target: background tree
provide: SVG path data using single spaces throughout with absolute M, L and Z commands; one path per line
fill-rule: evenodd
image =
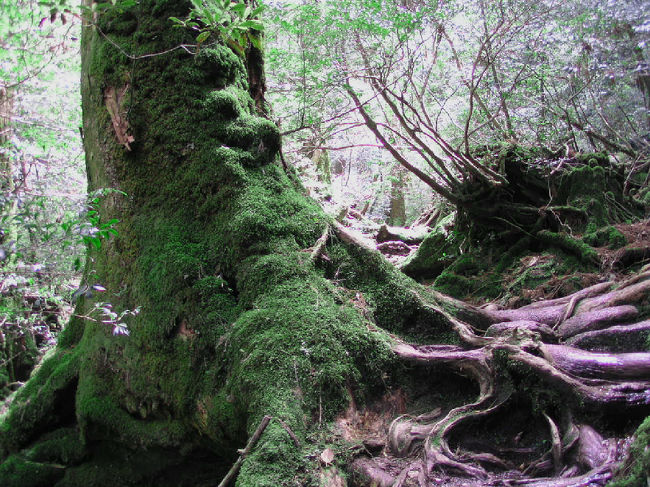
M 509 141 L 546 148 L 557 157 L 580 151 L 613 150 L 629 176 L 643 171 L 644 161 L 638 138 L 645 132 L 645 103 L 638 77 L 646 63 L 645 28 L 631 1 L 622 8 L 606 2 L 581 3 L 551 2 L 442 2 L 431 4 L 408 2 L 351 1 L 343 4 L 323 2 L 284 6 L 279 11 L 284 26 L 302 33 L 301 42 L 291 43 L 281 35 L 272 39 L 271 71 L 279 78 L 297 70 L 291 60 L 318 56 L 306 75 L 317 108 L 327 99 L 326 110 L 312 110 L 317 120 L 325 119 L 339 127 L 328 146 L 348 145 L 340 135 L 347 134 L 356 143 L 385 145 L 394 156 L 409 164 L 426 184 L 447 199 L 458 201 L 463 182 L 470 176 L 490 184 L 504 181 L 491 170 L 476 147 Z M 362 135 L 357 126 L 368 121 L 352 112 L 358 104 L 376 127 Z M 346 82 L 358 94 L 359 104 L 348 98 L 344 89 Z M 639 191 L 638 183 L 630 176 L 627 190 Z M 289 91 L 277 100 L 277 107 L 293 94 Z M 304 126 L 299 117 L 290 130 Z M 272 100 L 276 89 L 271 85 Z
M 85 222 L 85 176 L 81 168 L 80 119 L 78 84 L 78 53 L 74 45 L 78 38 L 78 24 L 72 14 L 47 8 L 41 1 L 20 1 L 2 3 L 0 26 L 0 117 L 3 121 L 0 138 L 1 181 L 0 306 L 0 396 L 4 396 L 28 378 L 38 356 L 37 347 L 47 348 L 54 345 L 54 335 L 66 320 L 71 310 L 65 301 L 76 287 L 83 253 L 82 234 L 88 238 L 94 230 L 90 222 Z

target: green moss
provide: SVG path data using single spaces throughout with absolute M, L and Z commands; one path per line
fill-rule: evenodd
M 310 274 L 310 270 L 306 262 L 309 254 L 295 252 L 287 254 L 273 254 L 259 257 L 255 256 L 243 261 L 238 271 L 238 282 L 246 281 L 247 285 L 239 296 L 240 302 L 244 307 L 250 307 L 254 305 L 254 299 L 266 295 L 265 291 L 285 282 L 295 279 L 306 279 Z
M 58 337 L 57 345 L 59 349 L 67 349 L 77 344 L 83 336 L 85 324 L 83 319 L 73 315 L 65 326 L 63 331 Z
M 557 273 L 561 260 L 554 255 L 544 254 L 545 259 L 539 264 L 521 269 L 515 269 L 516 278 L 509 283 L 508 288 L 509 293 L 513 295 L 520 295 L 523 289 L 534 289 L 550 279 Z
M 532 243 L 532 237 L 526 236 L 521 238 L 513 245 L 509 247 L 507 251 L 505 251 L 495 267 L 495 271 L 498 273 L 502 273 L 513 263 L 514 259 L 524 251 L 530 247 Z
M 578 162 L 589 165 L 591 167 L 602 167 L 606 168 L 610 166 L 609 155 L 605 152 L 597 152 L 593 153 L 579 154 L 575 157 Z
M 594 222 L 598 228 L 620 221 L 624 221 L 630 217 L 640 217 L 624 195 L 623 188 L 624 179 L 621 173 L 611 166 L 605 154 L 589 154 L 582 156 L 583 165 L 575 167 L 562 174 L 554 199 L 555 203 L 561 205 L 570 205 L 586 211 L 589 217 L 589 223 Z
M 85 445 L 80 436 L 79 431 L 75 428 L 61 428 L 45 435 L 33 446 L 28 449 L 25 453 L 25 458 L 30 461 L 44 463 L 55 463 L 67 465 L 80 462 L 86 454 L 86 450 Z
M 280 147 L 280 137 L 278 128 L 273 122 L 259 117 L 247 116 L 240 116 L 235 120 L 221 125 L 215 134 L 225 145 L 241 149 L 252 155 L 252 158 L 248 158 L 243 161 L 245 166 L 254 167 L 266 164 L 272 162 Z
M 609 484 L 612 487 L 645 487 L 650 478 L 650 416 L 639 426 L 634 436 L 634 441 L 631 446 L 625 462 L 615 475 L 615 480 Z
M 4 487 L 23 487 L 27 486 L 40 487 L 52 487 L 58 480 L 62 478 L 65 472 L 64 466 L 55 464 L 46 464 L 34 462 L 23 458 L 17 455 L 12 455 L 3 462 L 0 466 L 0 478 Z
M 585 243 L 578 240 L 566 234 L 552 232 L 544 230 L 537 233 L 537 238 L 547 245 L 553 246 L 563 250 L 575 256 L 584 264 L 596 264 L 600 261 L 597 252 L 591 247 Z
M 194 57 L 194 62 L 197 68 L 207 76 L 211 77 L 219 88 L 232 85 L 240 89 L 247 90 L 248 84 L 244 75 L 245 71 L 242 61 L 232 50 L 223 45 L 217 45 L 213 47 L 201 49 L 198 54 Z
M 453 264 L 449 266 L 446 270 L 460 275 L 465 275 L 469 276 L 477 273 L 482 270 L 482 266 L 478 259 L 477 255 L 471 254 L 463 254 L 455 260 Z
M 11 408 L 0 424 L 0 452 L 9 452 L 16 451 L 33 438 L 34 434 L 50 427 L 65 423 L 71 420 L 73 413 L 71 406 L 65 397 L 66 393 L 73 393 L 76 386 L 79 368 L 79 354 L 75 352 L 62 352 L 57 353 L 43 363 L 34 376 L 17 393 L 13 401 Z
M 617 249 L 623 247 L 627 242 L 625 237 L 619 230 L 612 226 L 608 226 L 591 232 L 584 235 L 583 240 L 584 242 L 593 247 L 602 247 L 606 246 L 612 249 Z
M 445 270 L 437 277 L 433 284 L 435 289 L 440 292 L 457 298 L 463 298 L 472 293 L 475 288 L 475 283 L 473 280 L 448 270 Z
M 207 116 L 219 117 L 225 120 L 233 120 L 242 116 L 244 112 L 244 108 L 241 101 L 246 99 L 245 94 L 239 89 L 229 87 L 222 90 L 216 90 L 208 94 L 203 104 Z
M 125 411 L 113 397 L 106 395 L 105 384 L 92 375 L 81 376 L 76 399 L 76 412 L 82 436 L 97 439 L 119 439 L 128 444 L 138 446 L 161 446 L 168 447 L 181 445 L 188 434 L 185 428 L 180 422 L 171 419 L 161 420 L 140 418 Z
M 454 232 L 450 233 L 447 229 L 453 222 L 455 215 L 451 214 L 443 218 L 425 238 L 414 254 L 407 259 L 401 266 L 401 270 L 406 274 L 415 278 L 428 278 L 436 276 L 458 256 L 459 249 L 458 248 L 462 240 L 459 235 Z
M 309 479 L 308 472 L 310 467 L 309 462 L 296 448 L 284 429 L 273 421 L 267 428 L 261 440 L 243 465 L 236 483 L 236 487 L 275 487 L 289 485 L 313 486 L 317 485 L 314 481 Z M 296 472 L 290 480 L 287 476 L 286 472 Z
M 355 309 L 336 304 L 332 299 L 331 290 L 318 279 L 299 276 L 288 279 L 272 287 L 273 291 L 259 296 L 254 303 L 254 309 L 243 314 L 234 326 L 229 339 L 240 356 L 232 374 L 238 379 L 231 385 L 242 389 L 234 396 L 259 404 L 254 411 L 285 410 L 289 403 L 302 403 L 308 411 L 322 408 L 324 416 L 329 417 L 348 403 L 347 388 L 349 383 L 359 383 L 360 393 L 378 385 L 372 382 L 360 384 L 361 377 L 375 377 L 392 360 L 386 337 L 380 333 L 368 333 L 365 321 Z M 293 391 L 294 398 L 287 397 L 287 391 Z M 263 408 L 262 403 L 272 403 Z

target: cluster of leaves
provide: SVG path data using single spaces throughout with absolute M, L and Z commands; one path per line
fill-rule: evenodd
M 258 19 L 265 7 L 262 5 L 252 8 L 248 3 L 241 1 L 234 2 L 230 0 L 192 0 L 192 9 L 184 20 L 174 17 L 169 18 L 180 27 L 189 28 L 197 32 L 196 42 L 199 46 L 209 40 L 213 34 L 217 35 L 235 51 L 243 57 L 246 47 L 250 44 L 257 48 L 261 48 L 261 42 L 259 34 L 264 30 L 264 24 Z
M 112 1 L 96 2 L 95 8 L 99 10 L 108 9 L 116 9 L 120 12 L 124 10 L 138 5 L 138 0 L 114 0 Z
M 96 302 L 90 312 L 86 315 L 80 316 L 82 318 L 101 323 L 112 327 L 112 334 L 116 336 L 124 335 L 128 336 L 130 332 L 124 318 L 128 316 L 136 316 L 141 312 L 139 307 L 132 310 L 125 310 L 119 313 L 113 310 L 112 304 L 107 302 Z M 94 287 L 97 291 L 97 286 Z
M 124 192 L 111 188 L 102 188 L 89 195 L 89 201 L 88 210 L 85 214 L 87 221 L 80 226 L 81 230 L 81 238 L 84 244 L 91 246 L 98 250 L 101 248 L 102 240 L 108 239 L 113 235 L 117 236 L 118 232 L 115 226 L 119 223 L 119 219 L 113 218 L 106 221 L 102 220 L 99 209 L 101 198 L 111 193 L 117 193 L 126 196 Z M 79 226 L 82 222 L 77 221 L 73 222 L 67 222 L 64 229 L 68 230 L 75 225 Z

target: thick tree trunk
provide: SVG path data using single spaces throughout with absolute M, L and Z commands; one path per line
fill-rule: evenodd
M 396 270 L 376 252 L 365 248 L 343 227 L 330 221 L 276 162 L 280 139 L 275 125 L 257 115 L 244 61 L 223 44 L 203 45 L 198 53 L 179 47 L 193 39 L 167 19 L 186 16 L 188 4 L 180 0 L 142 0 L 131 9 L 99 12 L 84 27 L 82 52 L 84 137 L 91 190 L 114 188 L 103 200 L 102 219 L 120 218 L 119 236 L 89 253 L 80 302 L 55 351 L 16 395 L 0 425 L 0 486 L 214 486 L 224 477 L 243 487 L 316 484 L 345 485 L 336 468 L 348 469 L 369 485 L 436 485 L 436 471 L 452 471 L 485 480 L 493 468 L 513 470 L 510 478 L 522 482 L 574 466 L 566 454 L 577 443 L 586 467 L 566 472 L 562 482 L 611 477 L 613 455 L 568 418 L 572 410 L 648 408 L 647 354 L 624 355 L 620 367 L 597 367 L 604 357 L 544 344 L 540 330 L 555 339 L 570 316 L 600 310 L 612 318 L 609 308 L 647 302 L 647 280 L 604 294 L 609 288 L 514 313 L 480 310 L 422 288 Z M 454 435 L 461 430 L 522 406 L 527 438 L 484 451 L 469 450 Z M 420 379 L 442 380 L 451 373 L 449 398 L 437 409 L 443 390 L 419 395 Z M 346 441 L 355 441 L 371 454 L 384 450 L 382 457 L 355 459 Z M 528 327 L 497 326 L 486 335 L 489 326 L 517 320 L 535 323 Z M 322 427 L 337 417 L 342 433 Z M 386 409 L 373 409 L 374 401 L 381 397 Z M 401 335 L 417 338 L 418 344 L 405 342 Z M 556 420 L 565 412 L 568 419 L 558 427 Z M 546 452 L 541 437 L 548 437 L 551 447 Z M 415 383 L 410 397 L 402 390 Z
M 197 53 L 181 46 L 192 43 L 192 33 L 174 27 L 169 17 L 185 18 L 189 4 L 183 0 L 144 0 L 122 13 L 115 9 L 97 10 L 85 20 L 82 43 L 84 138 L 90 191 L 113 188 L 102 200 L 101 219 L 119 218 L 119 236 L 90 251 L 82 285 L 85 290 L 55 352 L 15 398 L 0 428 L 0 454 L 7 459 L 0 469 L 0 485 L 214 485 L 234 462 L 237 450 L 266 414 L 276 418 L 263 433 L 260 446 L 243 461 L 237 485 L 278 485 L 288 478 L 299 484 L 308 476 L 303 450 L 297 449 L 291 435 L 304 445 L 312 414 L 327 421 L 347 402 L 350 386 L 362 394 L 381 383 L 381 374 L 367 380 L 394 360 L 384 332 L 370 331 L 362 310 L 317 272 L 307 250 L 316 243 L 329 222 L 318 206 L 302 194 L 300 185 L 289 179 L 276 160 L 280 136 L 274 124 L 257 115 L 263 83 L 262 66 L 251 66 L 254 56 L 245 61 L 223 44 L 203 45 Z M 130 335 L 115 333 L 124 321 Z
M 402 227 L 406 225 L 406 209 L 405 194 L 407 187 L 406 180 L 408 172 L 401 166 L 396 164 L 391 172 L 390 207 L 389 205 L 388 225 Z

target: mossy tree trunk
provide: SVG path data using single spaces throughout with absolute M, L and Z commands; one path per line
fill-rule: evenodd
M 330 485 L 344 485 L 335 468 L 355 470 L 360 483 L 402 486 L 413 465 L 425 486 L 434 468 L 459 468 L 464 474 L 486 477 L 485 469 L 475 465 L 496 460 L 496 455 L 463 457 L 448 448 L 448 434 L 466 419 L 480 420 L 515 398 L 522 404 L 526 387 L 536 390 L 557 389 L 557 395 L 536 394 L 537 404 L 549 405 L 542 411 L 524 410 L 535 418 L 533 433 L 545 415 L 560 412 L 564 397 L 574 398 L 572 405 L 610 403 L 594 380 L 569 380 L 561 369 L 592 360 L 538 344 L 539 326 L 530 325 L 522 336 L 497 330 L 494 337 L 484 333 L 490 324 L 548 315 L 555 324 L 570 316 L 577 300 L 559 303 L 539 313 L 488 313 L 421 288 L 385 261 L 377 252 L 366 250 L 341 225 L 329 220 L 278 162 L 279 134 L 275 125 L 257 114 L 244 61 L 222 44 L 205 45 L 197 52 L 180 47 L 192 39 L 189 33 L 173 27 L 168 18 L 186 16 L 189 4 L 180 0 L 143 0 L 123 13 L 113 10 L 99 12 L 84 26 L 82 43 L 84 135 L 90 189 L 115 188 L 102 200 L 101 219 L 120 218 L 119 235 L 89 252 L 79 304 L 58 345 L 27 384 L 18 391 L 0 425 L 1 486 L 87 486 L 124 485 L 189 486 L 216 485 L 236 459 L 238 450 L 263 420 L 266 428 L 242 463 L 236 482 L 239 487 Z M 383 416 L 366 407 L 379 397 L 392 398 L 393 412 L 405 411 L 402 389 L 411 384 L 416 397 L 421 377 L 438 382 L 447 369 L 470 378 L 450 382 L 467 405 L 447 409 L 443 419 L 430 428 L 431 414 L 396 423 L 391 432 L 398 454 L 410 454 L 402 438 L 427 438 L 425 460 L 417 464 L 394 455 L 385 472 L 372 460 L 349 462 L 348 436 L 330 436 L 322 426 L 347 409 L 348 425 L 367 424 Z M 626 377 L 620 388 L 610 387 L 615 407 L 641 407 L 645 376 L 634 383 L 630 366 L 616 372 Z M 541 474 L 548 472 L 549 458 L 529 463 Z M 402 334 L 424 342 L 447 345 L 422 346 L 405 343 Z M 129 335 L 116 333 L 123 313 Z M 319 441 L 333 446 L 340 453 L 333 458 Z M 474 381 L 479 385 L 479 401 L 471 399 Z M 640 353 L 633 361 L 647 376 Z M 523 370 L 539 381 L 519 380 Z M 424 394 L 425 406 L 438 396 Z
M 407 190 L 407 176 L 408 172 L 401 166 L 396 164 L 391 171 L 390 179 L 391 183 L 390 194 L 390 202 L 388 218 L 388 224 L 394 226 L 405 226 L 406 222 L 406 207 L 405 194 Z
M 96 10 L 83 26 L 82 51 L 83 130 L 90 191 L 113 188 L 102 200 L 101 221 L 119 217 L 118 236 L 89 251 L 82 287 L 85 291 L 54 352 L 16 397 L 0 428 L 2 457 L 10 455 L 0 470 L 1 485 L 190 485 L 213 485 L 234 461 L 237 449 L 266 413 L 284 420 L 294 434 L 304 439 L 313 411 L 320 410 L 324 420 L 347 403 L 347 387 L 367 376 L 376 376 L 364 389 L 381 382 L 381 368 L 393 359 L 385 334 L 369 332 L 363 315 L 316 270 L 307 249 L 316 243 L 329 222 L 317 205 L 303 195 L 300 183 L 288 177 L 276 160 L 280 136 L 275 124 L 258 115 L 263 78 L 260 66 L 251 66 L 223 44 L 203 45 L 200 50 L 180 47 L 193 41 L 192 33 L 174 27 L 169 17 L 185 18 L 190 3 L 180 0 L 144 0 L 126 11 Z M 280 478 L 306 473 L 304 458 L 278 421 L 264 431 L 265 448 L 260 448 L 244 463 L 239 485 L 277 485 Z M 130 335 L 113 334 L 118 323 L 100 308 L 119 314 L 140 309 L 140 314 L 124 318 Z M 253 100 L 248 73 L 256 75 Z

